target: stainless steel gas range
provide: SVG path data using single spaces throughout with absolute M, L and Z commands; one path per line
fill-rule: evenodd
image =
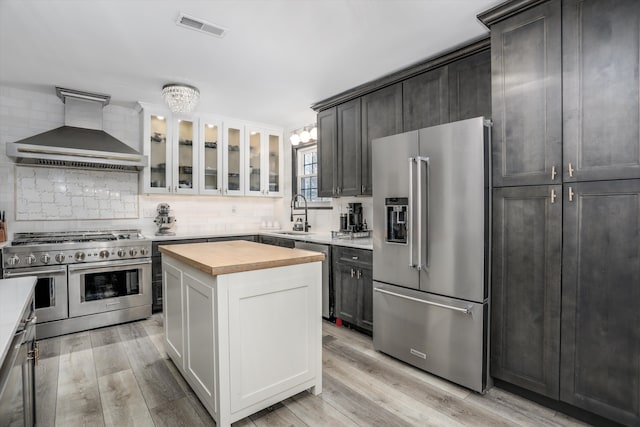
M 138 230 L 119 230 L 113 231 L 50 232 L 38 233 L 16 233 L 11 245 L 2 249 L 4 278 L 24 276 L 38 276 L 35 293 L 38 338 L 44 338 L 145 318 L 151 314 L 151 241 L 143 237 Z

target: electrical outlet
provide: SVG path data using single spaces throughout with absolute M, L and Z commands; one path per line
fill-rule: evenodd
M 236 214 L 237 212 L 237 208 L 236 206 L 232 206 L 231 210 L 232 214 Z

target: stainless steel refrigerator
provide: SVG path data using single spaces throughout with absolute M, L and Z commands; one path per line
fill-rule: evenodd
M 373 342 L 376 349 L 439 376 L 479 392 L 488 389 L 488 318 L 490 235 L 490 135 L 488 122 L 480 117 L 373 140 L 373 287 Z

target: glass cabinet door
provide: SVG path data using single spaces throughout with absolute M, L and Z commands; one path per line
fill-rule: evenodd
M 171 182 L 171 159 L 169 147 L 167 140 L 168 132 L 168 126 L 166 116 L 151 114 L 147 117 L 148 123 L 148 139 L 149 147 L 148 151 L 149 161 L 148 179 L 146 187 L 148 192 L 166 192 L 170 191 Z
M 177 170 L 177 178 L 174 182 L 174 191 L 178 193 L 197 193 L 197 187 L 195 181 L 197 177 L 194 171 L 196 164 L 197 147 L 194 147 L 194 138 L 195 134 L 194 121 L 185 119 L 177 119 L 177 162 L 176 166 Z
M 250 194 L 257 195 L 264 194 L 263 182 L 263 178 L 262 178 L 264 171 L 261 167 L 263 162 L 262 161 L 263 145 L 262 141 L 263 133 L 260 131 L 252 129 L 247 129 L 248 134 L 247 153 L 247 183 L 246 194 Z
M 273 132 L 268 132 L 268 149 L 267 153 L 268 157 L 266 162 L 268 166 L 268 184 L 266 189 L 268 195 L 273 195 L 280 194 L 282 190 L 282 176 L 281 178 L 282 169 L 281 165 L 282 159 L 282 139 L 280 134 Z
M 243 172 L 244 152 L 243 148 L 244 134 L 244 125 L 229 123 L 225 122 L 224 131 L 225 138 L 224 142 L 223 165 L 225 172 L 226 184 L 225 182 L 223 192 L 226 195 L 240 195 L 244 194 L 244 181 Z
M 222 132 L 219 121 L 211 119 L 201 119 L 200 158 L 200 194 L 221 194 L 222 186 L 222 145 L 221 140 Z

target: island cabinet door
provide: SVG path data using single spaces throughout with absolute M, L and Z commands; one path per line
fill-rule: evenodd
M 185 347 L 184 358 L 184 370 L 193 389 L 206 406 L 217 413 L 215 405 L 216 390 L 215 385 L 217 381 L 215 368 L 217 356 L 215 349 L 213 309 L 214 300 L 213 289 L 189 274 L 185 273 L 183 277 L 183 296 L 185 309 L 184 322 Z
M 166 351 L 172 358 L 181 369 L 183 364 L 184 347 L 182 295 L 182 272 L 169 264 L 163 263 L 163 270 L 164 317 L 165 337 Z
M 297 388 L 301 391 L 312 386 L 309 382 L 314 380 L 319 373 L 321 353 L 321 263 L 313 263 L 266 269 L 221 276 L 217 277 L 219 289 L 228 289 L 227 298 L 223 290 L 217 297 L 228 302 L 228 351 L 230 395 L 230 405 L 232 417 L 250 410 L 279 395 L 289 393 Z M 225 330 L 222 319 L 220 329 Z

